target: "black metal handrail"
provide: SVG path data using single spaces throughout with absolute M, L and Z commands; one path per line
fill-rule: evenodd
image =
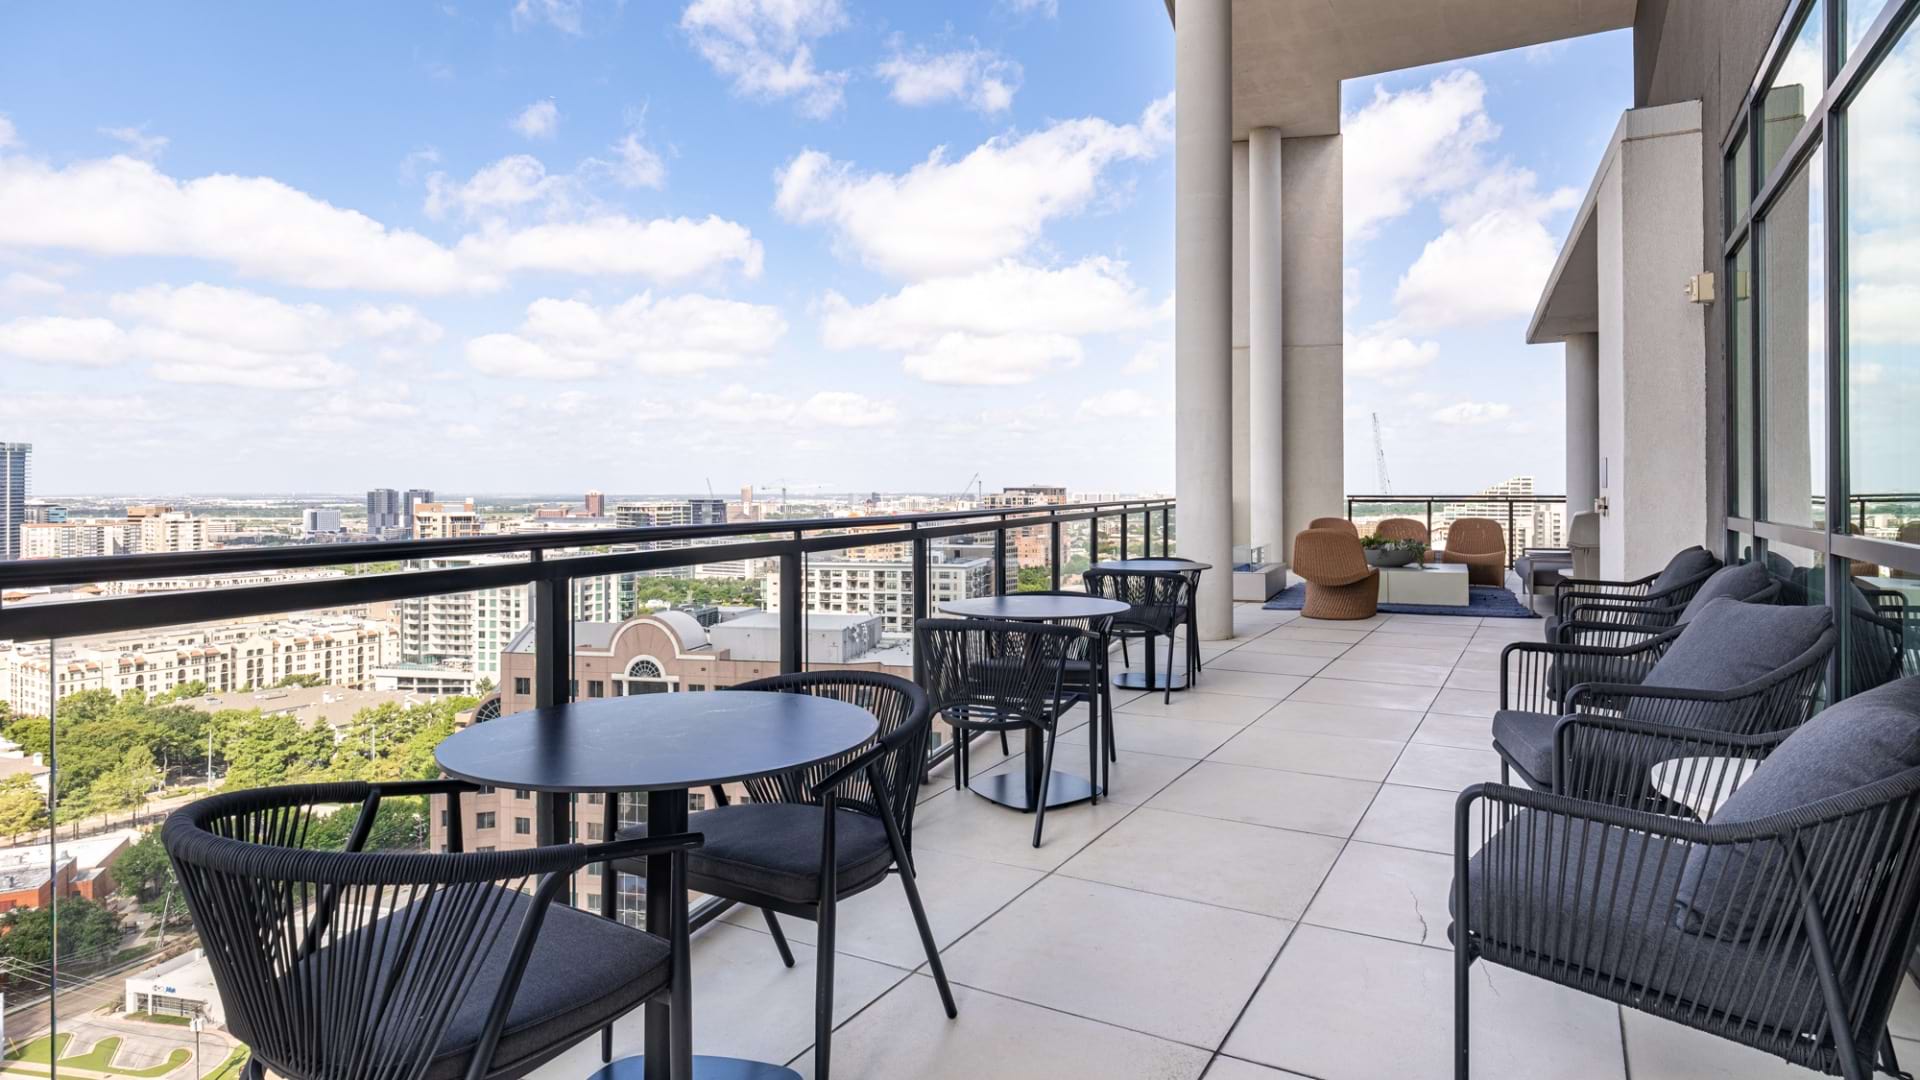
M 1396 495 L 1346 495 L 1346 518 L 1353 521 L 1355 504 L 1401 504 L 1424 505 L 1426 530 L 1430 543 L 1434 533 L 1434 508 L 1436 504 L 1458 504 L 1505 505 L 1505 534 L 1506 545 L 1504 565 L 1510 567 L 1520 552 L 1516 543 L 1516 505 L 1524 504 L 1528 506 L 1566 504 L 1566 495 L 1541 494 L 1537 495 L 1471 495 L 1428 494 Z

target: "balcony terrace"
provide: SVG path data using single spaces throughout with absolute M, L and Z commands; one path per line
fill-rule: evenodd
M 860 896 L 841 909 L 834 1066 L 841 1075 L 868 1077 L 1098 1077 L 1115 1080 L 1443 1077 L 1451 1074 L 1452 1004 L 1449 899 L 1456 794 L 1467 785 L 1499 779 L 1489 734 L 1503 646 L 1539 636 L 1538 620 L 1387 615 L 1337 624 L 1239 604 L 1233 638 L 1201 645 L 1207 664 L 1200 686 L 1164 705 L 1156 693 L 1116 698 L 1120 755 L 1109 800 L 1050 811 L 1044 846 L 1029 847 L 1030 820 L 953 789 L 949 764 L 933 770 L 913 832 L 919 880 L 961 1012 L 950 1022 L 941 1012 L 911 920 L 891 889 Z M 1475 1075 L 1590 1080 L 1765 1080 L 1818 1075 L 1688 1028 L 1489 964 L 1473 969 Z M 734 909 L 694 936 L 696 1050 L 810 1066 L 813 979 L 810 925 L 788 923 L 798 966 L 784 969 L 756 911 Z M 1906 986 L 1891 1020 L 1902 1062 L 1920 1059 L 1919 990 Z M 599 1065 L 598 1045 L 590 1041 L 545 1068 L 541 1078 L 581 1078 Z M 638 1022 L 618 1026 L 615 1055 L 640 1052 Z M 983 738 L 976 759 L 1014 768 Z

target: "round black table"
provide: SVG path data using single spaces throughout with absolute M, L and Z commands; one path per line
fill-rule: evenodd
M 1040 594 L 1011 594 L 944 601 L 939 605 L 943 613 L 978 619 L 1042 622 L 1119 616 L 1129 610 L 1129 604 L 1099 597 Z M 1028 812 L 1037 806 L 1045 770 L 1043 737 L 1039 728 L 1029 725 L 1024 730 L 1025 748 L 1023 773 L 1017 777 L 1004 772 L 992 773 L 971 782 L 968 788 L 995 803 Z M 1045 775 L 1046 807 L 1051 809 L 1086 801 L 1103 792 L 1091 779 L 1056 771 Z
M 1200 572 L 1212 569 L 1211 564 L 1166 558 L 1137 558 L 1105 561 L 1093 565 L 1091 569 L 1122 574 L 1185 573 L 1193 577 L 1196 597 Z M 1184 690 L 1188 688 L 1187 676 L 1176 672 L 1157 672 L 1154 651 L 1148 644 L 1143 672 L 1125 671 L 1113 677 L 1113 684 L 1118 687 L 1137 690 Z M 1197 664 L 1197 650 L 1193 645 L 1197 628 L 1194 605 L 1190 605 L 1187 622 L 1190 658 Z
M 687 831 L 689 789 L 806 768 L 854 750 L 873 738 L 879 726 L 872 714 L 851 704 L 811 695 L 739 691 L 652 694 L 592 700 L 538 708 L 470 726 L 443 741 L 434 753 L 441 770 L 454 777 L 478 784 L 537 791 L 553 798 L 549 821 L 564 822 L 568 797 L 577 793 L 609 793 L 646 794 L 649 831 L 657 835 Z M 646 1055 L 613 1062 L 595 1074 L 596 1080 L 662 1080 L 692 1076 L 704 1080 L 797 1080 L 799 1074 L 777 1065 L 691 1054 L 691 1018 L 650 1002 L 645 1013 Z M 647 926 L 665 926 L 686 896 L 672 896 L 670 856 L 648 856 L 646 878 Z M 617 918 L 613 905 L 603 905 L 606 917 Z

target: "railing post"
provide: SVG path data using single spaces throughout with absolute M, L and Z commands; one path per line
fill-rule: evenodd
M 1506 501 L 1507 516 L 1506 547 L 1505 565 L 1509 568 L 1512 564 L 1516 540 L 1514 502 L 1513 498 L 1509 496 Z
M 543 565 L 544 571 L 534 582 L 535 662 L 534 695 L 536 708 L 552 707 L 568 702 L 572 665 L 572 613 L 570 599 L 570 580 L 560 568 L 547 566 L 542 552 L 534 551 L 532 560 Z M 549 794 L 540 797 L 536 804 L 536 832 L 539 843 L 543 846 L 570 842 L 568 823 L 571 808 L 569 795 Z M 569 883 L 569 903 L 572 891 Z
M 1120 517 L 1119 540 L 1119 560 L 1127 560 L 1130 556 L 1129 531 L 1131 513 L 1123 506 Z
M 1007 542 L 1006 515 L 1001 515 L 999 523 L 995 526 L 993 580 L 995 595 L 1006 595 L 1008 591 L 1006 567 L 1007 555 Z
M 912 583 L 910 591 L 910 600 L 912 620 L 916 625 L 922 619 L 931 617 L 928 540 L 917 536 L 911 543 L 911 565 Z M 914 643 L 911 652 L 915 683 L 923 683 L 923 658 L 917 644 L 917 634 L 909 638 Z
M 1425 515 L 1428 538 L 1429 554 L 1431 557 L 1435 539 L 1433 519 L 1433 504 L 1431 498 L 1425 500 Z
M 782 674 L 800 673 L 804 665 L 804 616 L 805 592 L 803 555 L 797 546 L 801 535 L 797 531 L 794 535 L 795 548 L 780 555 L 781 576 L 780 597 L 780 661 Z
M 1171 507 L 1163 506 L 1161 510 L 1161 558 L 1170 557 L 1172 553 L 1171 544 Z
M 1061 588 L 1062 526 L 1057 519 L 1050 523 L 1050 588 L 1056 591 Z

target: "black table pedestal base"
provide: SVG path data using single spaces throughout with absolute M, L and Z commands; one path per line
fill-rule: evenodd
M 1170 688 L 1175 691 L 1188 689 L 1188 678 L 1183 673 L 1156 673 L 1150 682 L 1145 672 L 1127 671 L 1114 676 L 1112 682 L 1115 687 L 1134 690 L 1165 690 Z
M 972 791 L 998 804 L 1023 811 L 1034 810 L 1033 801 L 1028 795 L 1025 772 L 1016 771 L 990 774 L 973 779 L 969 785 Z M 1096 788 L 1086 779 L 1070 774 L 1055 772 L 1048 778 L 1046 806 L 1049 810 L 1090 800 L 1096 792 Z
M 692 1060 L 694 1077 L 698 1080 L 800 1080 L 800 1074 L 782 1066 L 733 1058 L 696 1055 Z M 637 1055 L 615 1060 L 593 1073 L 589 1080 L 644 1080 L 644 1056 Z

